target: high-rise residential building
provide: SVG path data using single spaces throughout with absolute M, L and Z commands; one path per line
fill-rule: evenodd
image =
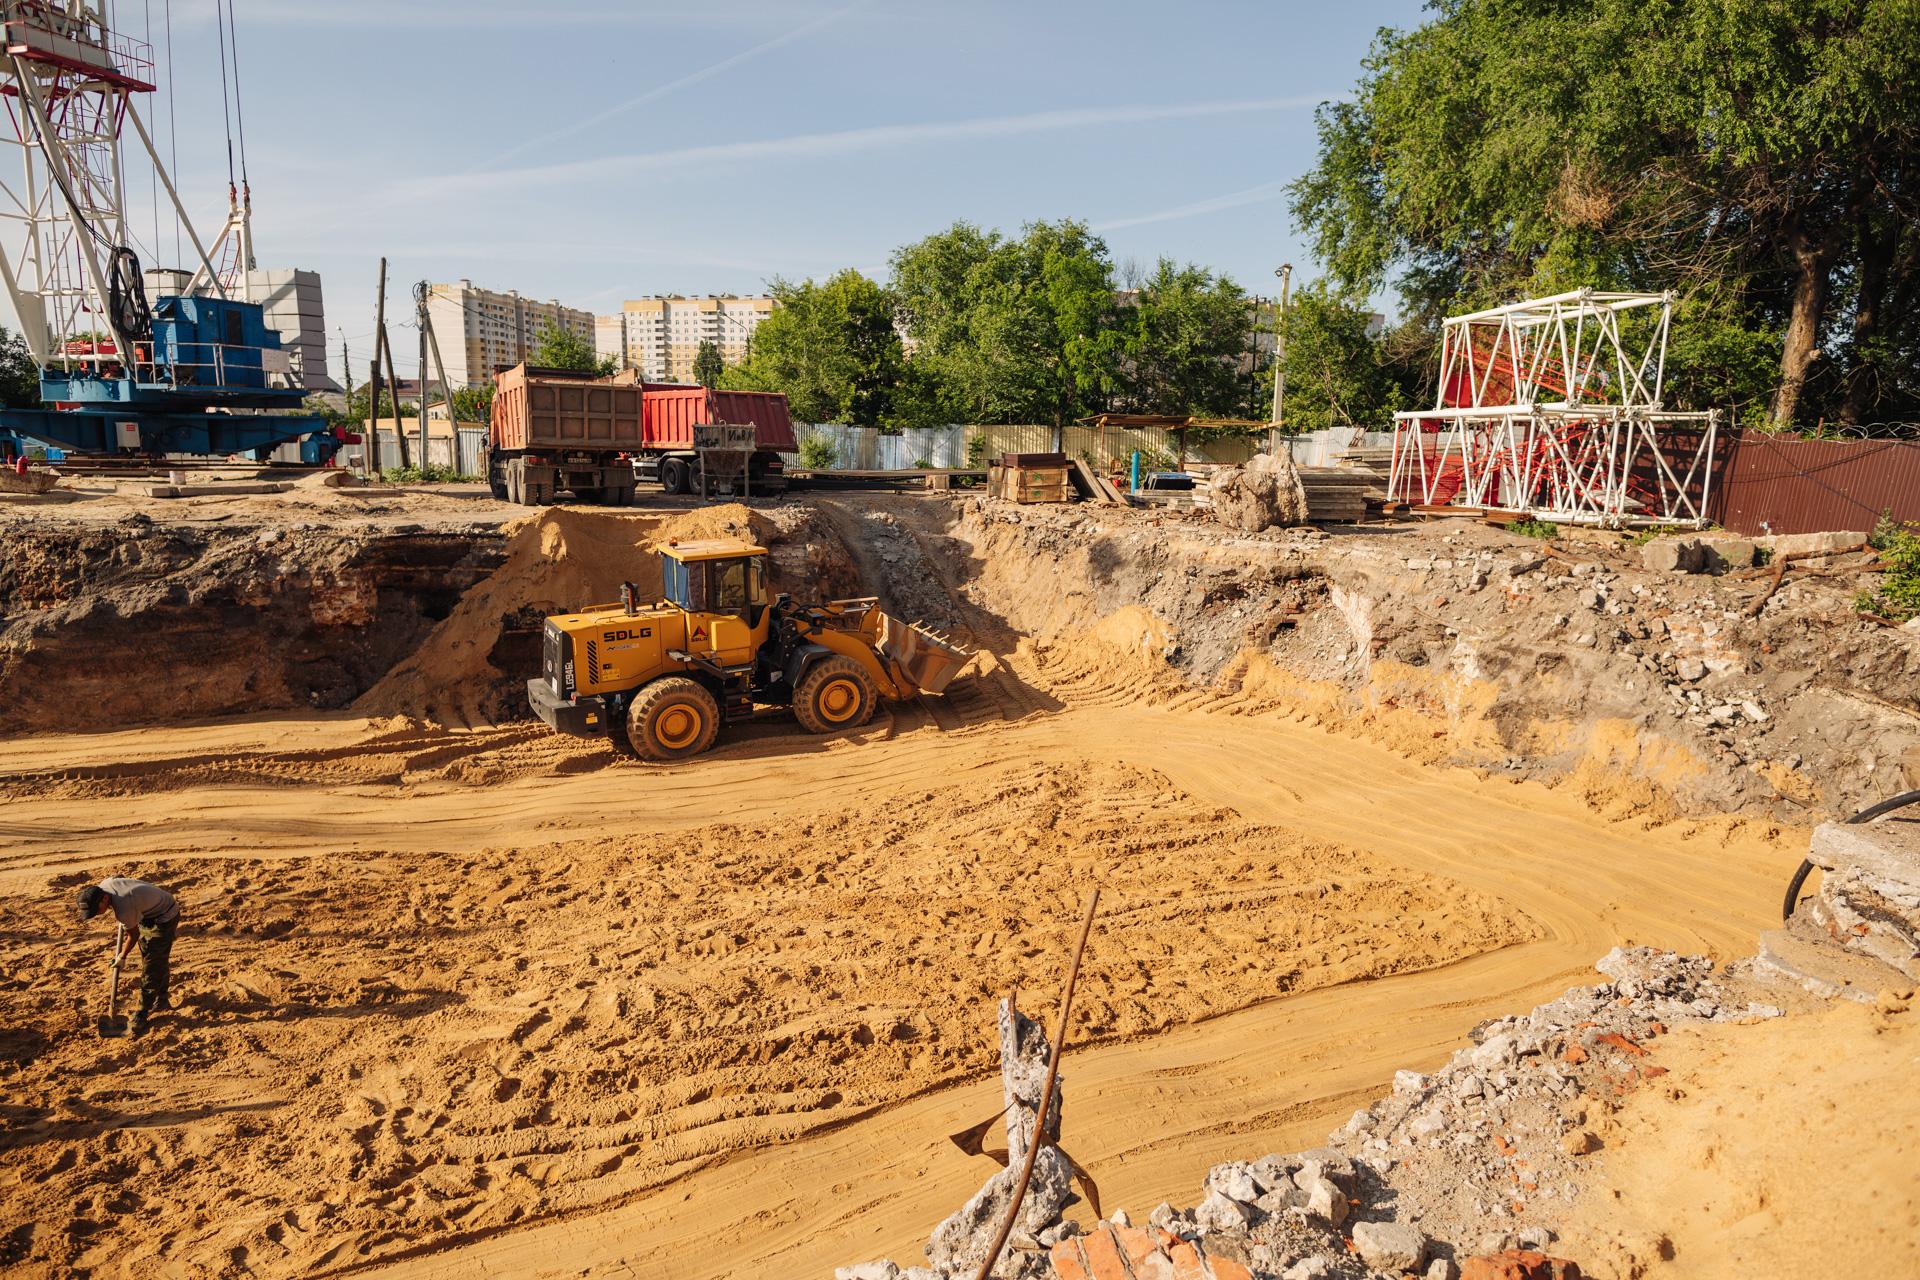
M 480 387 L 490 383 L 495 365 L 511 366 L 529 359 L 540 344 L 542 330 L 549 327 L 573 331 L 589 343 L 596 343 L 595 318 L 591 312 L 564 307 L 555 300 L 541 302 L 521 297 L 517 291 L 497 292 L 476 287 L 464 278 L 456 284 L 430 284 L 428 309 L 449 381 L 457 387 Z
M 726 363 L 737 363 L 746 357 L 748 336 L 772 311 L 775 300 L 770 296 L 708 295 L 696 298 L 674 294 L 625 301 L 619 314 L 596 317 L 594 328 L 597 355 L 616 359 L 622 369 L 637 369 L 645 380 L 691 380 L 695 356 L 703 340 L 715 343 Z

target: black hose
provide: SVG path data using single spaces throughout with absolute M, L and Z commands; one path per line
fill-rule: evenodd
M 1920 801 L 1920 789 L 1899 794 L 1861 811 L 1847 821 L 1846 826 L 1868 822 L 1881 815 Z M 1783 904 L 1783 921 L 1790 919 L 1797 905 L 1799 892 L 1816 865 L 1810 860 L 1804 860 L 1790 882 Z
M 132 249 L 123 246 L 115 250 L 109 262 L 108 279 L 108 306 L 112 325 L 130 341 L 141 341 L 151 337 L 151 311 L 146 295 L 139 259 Z M 133 352 L 123 352 L 123 358 L 131 365 Z

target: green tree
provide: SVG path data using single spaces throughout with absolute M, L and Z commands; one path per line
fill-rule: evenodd
M 1163 257 L 1135 295 L 1133 305 L 1120 311 L 1115 322 L 1122 333 L 1124 357 L 1118 371 L 1127 408 L 1136 413 L 1168 415 L 1239 416 L 1250 412 L 1250 381 L 1242 371 L 1250 356 L 1251 304 L 1242 290 L 1230 279 L 1192 264 L 1182 267 Z
M 1364 300 L 1342 296 L 1323 278 L 1294 294 L 1281 322 L 1286 344 L 1285 427 L 1291 433 L 1335 427 L 1356 427 L 1368 430 L 1392 430 L 1394 411 L 1413 407 L 1421 371 L 1417 360 L 1431 345 L 1431 336 L 1420 332 L 1370 334 L 1373 317 Z M 1271 395 L 1270 374 L 1266 385 Z
M 0 326 L 0 407 L 23 409 L 42 407 L 39 382 L 40 372 L 22 335 Z
M 489 382 L 481 388 L 456 388 L 451 397 L 455 419 L 459 421 L 486 423 L 490 421 L 492 404 L 495 388 L 493 383 Z
M 1896 0 L 1437 0 L 1437 18 L 1410 32 L 1381 31 L 1352 101 L 1321 108 L 1319 163 L 1292 187 L 1292 209 L 1342 290 L 1374 291 L 1396 268 L 1411 311 L 1423 314 L 1573 286 L 1681 290 L 1716 333 L 1698 354 L 1709 374 L 1696 390 L 1746 383 L 1752 335 L 1779 335 L 1768 412 L 1780 423 L 1817 414 L 1852 419 L 1914 392 L 1915 290 L 1920 283 L 1915 165 L 1920 156 L 1920 6 Z
M 710 387 L 718 386 L 724 369 L 724 361 L 717 345 L 710 340 L 702 340 L 699 344 L 693 364 L 692 375 L 695 384 Z
M 594 372 L 603 377 L 611 377 L 617 370 L 617 360 L 611 357 L 604 359 L 599 358 L 591 341 L 572 330 L 543 325 L 538 334 L 535 349 L 528 359 L 529 364 L 541 367 Z
M 962 222 L 897 251 L 892 258 L 892 288 L 900 315 L 917 345 L 913 362 L 926 387 L 956 415 L 978 423 L 1050 422 L 1057 427 L 1091 410 L 1104 408 L 1120 386 L 1118 370 L 1126 343 L 1116 317 L 1112 266 L 1105 243 L 1081 222 L 1028 223 L 1017 240 Z
M 809 422 L 841 422 L 861 426 L 894 425 L 895 398 L 905 376 L 903 347 L 894 326 L 893 304 L 885 289 L 849 268 L 820 283 L 809 280 L 797 283 L 777 278 L 768 285 L 776 303 L 771 313 L 755 329 L 746 361 L 721 372 L 720 383 L 733 388 L 784 392 L 796 419 Z

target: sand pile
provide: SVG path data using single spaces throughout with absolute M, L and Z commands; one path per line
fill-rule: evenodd
M 1912 1087 L 1920 1047 L 1920 1024 L 1904 999 L 1874 1009 L 1843 999 L 1821 1014 L 1742 1025 L 1686 1026 L 1663 1044 L 1660 1061 L 1671 1071 L 1658 1088 L 1634 1094 L 1603 1132 L 1611 1195 L 1585 1203 L 1566 1230 L 1570 1248 L 1583 1249 L 1597 1276 L 1715 1277 L 1920 1274 L 1920 1182 L 1913 1155 L 1920 1140 L 1920 1101 Z M 1634 1249 L 1634 1242 L 1651 1239 L 1662 1247 Z
M 804 508 L 760 513 L 737 503 L 672 515 L 635 515 L 555 507 L 509 526 L 506 559 L 490 578 L 470 590 L 413 654 L 355 702 L 353 709 L 367 715 L 413 715 L 447 725 L 483 724 L 524 714 L 522 681 L 538 674 L 538 636 L 545 616 L 618 599 L 621 583 L 632 582 L 643 599 L 656 599 L 662 589 L 658 550 L 670 539 L 750 538 L 775 551 L 769 571 L 773 590 L 809 596 L 816 573 L 832 578 L 846 559 L 838 544 L 815 533 Z
M 5 944 L 8 1095 L 1 1261 L 23 1276 L 154 1266 L 273 1275 L 327 1269 L 534 1217 L 616 1202 L 735 1150 L 793 1138 L 994 1066 L 985 1031 L 997 999 L 1016 978 L 1036 988 L 1060 981 L 1075 899 L 1091 877 L 1107 887 L 1081 979 L 1076 1042 L 1142 1034 L 1327 984 L 1436 966 L 1526 937 L 1531 930 L 1482 894 L 1198 803 L 1136 767 L 1091 764 L 1013 768 L 869 806 L 526 849 L 437 854 L 341 853 L 268 862 L 193 857 L 72 871 L 43 884 L 40 919 Z M 111 871 L 145 876 L 179 892 L 191 923 L 176 950 L 178 1008 L 143 1042 L 99 1041 L 75 1029 L 100 973 L 101 933 L 77 936 L 60 912 L 72 885 Z

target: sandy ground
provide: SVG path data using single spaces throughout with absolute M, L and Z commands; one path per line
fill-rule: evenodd
M 1030 1007 L 1050 1008 L 1077 897 L 1095 879 L 1108 893 L 1068 1072 L 1067 1146 L 1099 1179 L 1110 1209 L 1184 1198 L 1223 1150 L 1311 1146 L 1400 1067 L 1441 1059 L 1476 1021 L 1558 994 L 1614 943 L 1646 943 L 1729 957 L 1748 951 L 1804 838 L 1751 824 L 1609 821 L 1577 794 L 1432 768 L 1219 695 L 1143 706 L 1118 661 L 1054 660 L 1004 651 L 936 713 L 909 703 L 856 736 L 820 740 L 769 721 L 692 764 L 653 769 L 518 727 L 454 734 L 401 718 L 310 717 L 14 742 L 0 751 L 0 885 L 21 905 L 0 944 L 7 1015 L 4 1261 L 28 1275 L 38 1253 L 105 1275 L 327 1274 L 393 1260 L 405 1274 L 825 1275 L 851 1259 L 912 1252 L 984 1174 L 943 1139 L 994 1109 L 984 1010 L 1016 978 Z M 149 873 L 180 888 L 192 919 L 176 950 L 184 1008 L 139 1044 L 97 1041 L 80 1024 L 98 983 L 103 936 L 77 935 L 61 911 L 70 886 L 110 872 Z
M 1920 1099 L 1913 1087 L 1920 1056 L 1920 1024 L 1911 1010 L 1887 1015 L 1843 1000 L 1821 1014 L 1741 1025 L 1688 1026 L 1661 1044 L 1657 1059 L 1671 1071 L 1658 1089 L 1641 1090 L 1600 1128 L 1611 1194 L 1589 1201 L 1566 1232 L 1576 1247 L 1602 1259 L 1636 1250 L 1652 1275 L 1680 1280 L 1719 1280 L 1723 1277 L 1920 1274 Z

